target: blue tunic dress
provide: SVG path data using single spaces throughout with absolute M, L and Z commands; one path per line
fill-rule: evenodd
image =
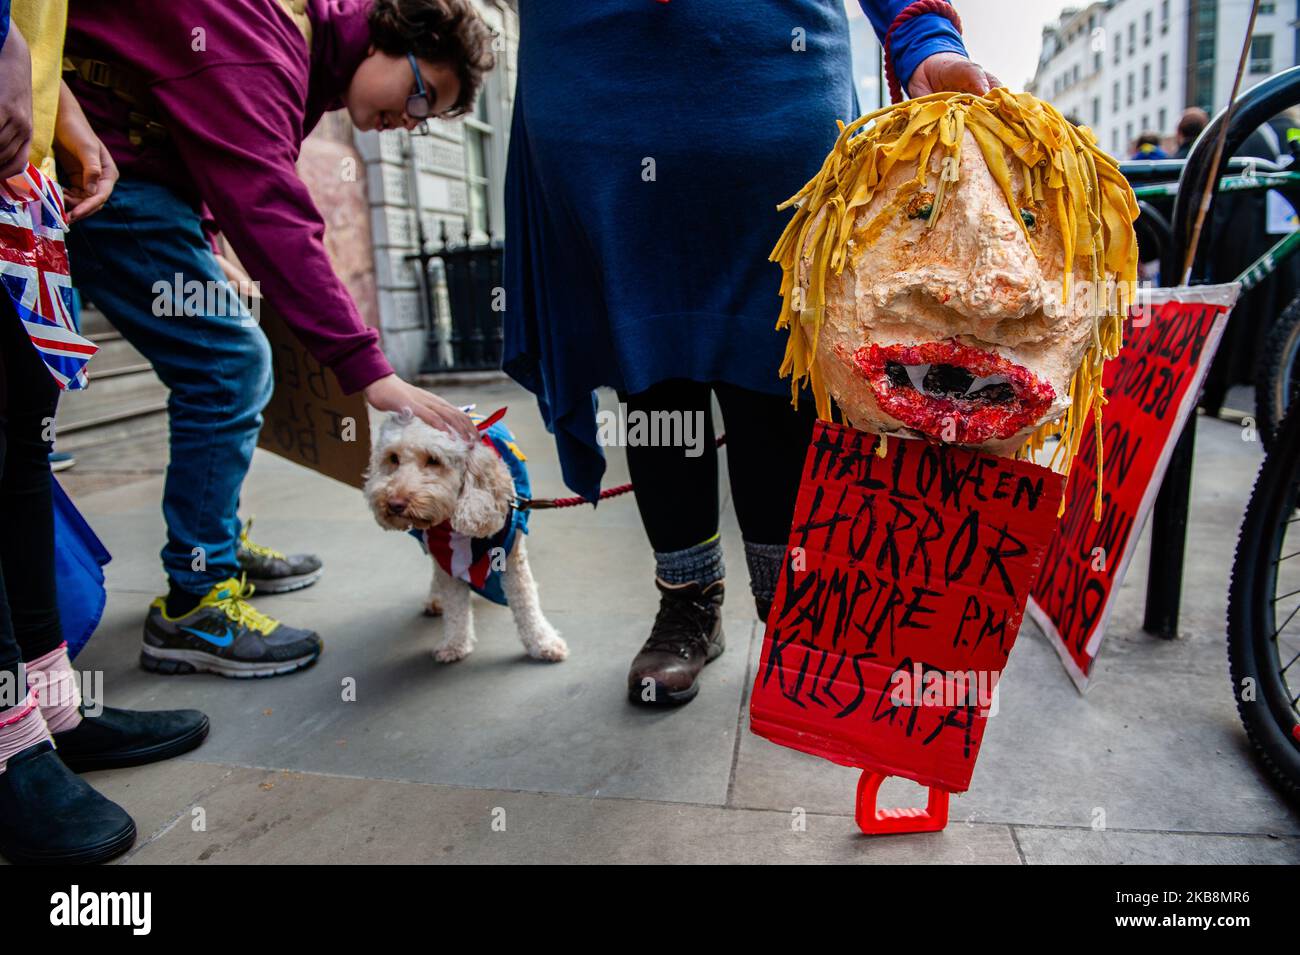
M 595 389 L 604 385 L 634 394 L 669 378 L 728 383 L 763 393 L 788 393 L 789 383 L 778 376 L 785 340 L 774 328 L 779 311 L 780 268 L 767 259 L 789 216 L 775 208 L 814 175 L 838 135 L 836 120 L 850 121 L 857 113 L 843 0 L 601 0 L 597 2 L 526 2 L 520 4 L 521 37 L 506 186 L 504 370 L 538 396 L 541 414 L 556 438 L 564 481 L 574 492 L 595 501 L 605 464 L 597 439 Z M 947 19 L 930 15 L 911 20 L 895 34 L 894 51 L 901 78 L 932 52 L 964 49 Z M 908 0 L 863 0 L 864 8 L 881 34 Z

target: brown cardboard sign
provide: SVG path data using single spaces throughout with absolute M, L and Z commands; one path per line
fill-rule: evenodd
M 259 446 L 303 466 L 358 488 L 363 485 L 363 473 L 368 464 L 370 445 L 367 404 L 361 394 L 345 395 L 333 372 L 313 357 L 264 298 L 260 303 L 260 324 L 270 343 L 273 357 L 275 390 L 263 413 L 264 421 L 258 442 Z

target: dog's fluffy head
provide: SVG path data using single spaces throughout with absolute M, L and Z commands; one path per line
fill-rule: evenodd
M 514 487 L 508 469 L 493 449 L 479 441 L 470 446 L 462 439 L 433 428 L 410 413 L 389 414 L 379 429 L 374 445 L 363 491 L 379 525 L 391 530 L 426 529 L 450 520 L 453 530 L 471 537 L 487 537 L 500 530 L 509 516 Z

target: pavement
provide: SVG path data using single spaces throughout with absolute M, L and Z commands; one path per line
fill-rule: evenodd
M 431 655 L 441 624 L 420 614 L 431 571 L 414 541 L 376 526 L 357 491 L 259 450 L 242 500 L 262 544 L 321 554 L 326 577 L 307 591 L 255 600 L 261 609 L 324 635 L 326 650 L 316 667 L 287 677 L 253 681 L 153 675 L 137 667 L 140 632 L 147 604 L 165 587 L 157 555 L 164 539 L 160 504 L 165 445 L 160 433 L 80 454 L 76 468 L 59 476 L 115 557 L 107 569 L 108 603 L 101 627 L 75 664 L 103 672 L 106 702 L 135 708 L 199 707 L 212 717 L 212 734 L 198 750 L 163 764 L 89 775 L 90 782 L 133 814 L 141 836 L 124 863 L 727 862 L 972 863 L 1294 863 L 1300 861 L 1300 816 L 1275 792 L 1253 760 L 1231 697 L 1224 641 L 1224 609 L 1236 532 L 1263 452 L 1232 422 L 1200 418 L 1180 639 L 1163 641 L 1140 631 L 1147 553 L 1145 538 L 1125 584 L 1088 693 L 1080 696 L 1042 634 L 1026 619 L 1002 682 L 999 714 L 990 721 L 969 792 L 952 798 L 950 826 L 933 834 L 865 838 L 852 819 L 857 772 L 777 746 L 748 732 L 748 696 L 763 635 L 748 590 L 740 535 L 724 480 L 723 542 L 730 573 L 724 620 L 729 649 L 708 671 L 698 699 L 672 711 L 643 710 L 626 702 L 624 676 L 657 608 L 652 559 L 632 498 L 535 515 L 528 544 L 545 611 L 571 646 L 567 662 L 547 665 L 524 657 L 507 610 L 476 599 L 478 649 L 464 662 L 442 666 Z M 503 380 L 446 387 L 443 396 L 488 410 L 507 404 L 539 497 L 565 495 L 553 444 L 528 393 Z M 890 779 L 881 803 L 923 805 L 920 786 Z M 607 486 L 628 480 L 622 451 L 611 450 Z

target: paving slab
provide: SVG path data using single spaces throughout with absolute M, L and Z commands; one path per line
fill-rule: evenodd
M 106 698 L 112 705 L 145 708 L 197 705 L 213 718 L 213 733 L 195 757 L 212 761 L 454 784 L 721 804 L 725 801 L 752 620 L 727 619 L 739 645 L 710 666 L 705 690 L 690 707 L 651 711 L 626 702 L 625 667 L 644 638 L 645 618 L 624 612 L 554 612 L 551 619 L 571 643 L 571 657 L 562 664 L 547 664 L 527 659 L 515 637 L 508 610 L 481 603 L 476 617 L 481 641 L 472 657 L 452 665 L 436 663 L 430 652 L 442 623 L 421 616 L 416 600 L 380 609 L 301 600 L 293 602 L 293 621 L 331 633 L 321 660 L 309 670 L 272 680 L 232 681 L 209 675 L 164 678 L 138 670 L 139 597 L 114 593 L 100 633 L 77 662 L 79 667 L 103 670 Z M 354 688 L 355 702 L 343 699 Z
M 1015 826 L 1015 837 L 1027 864 L 1185 865 L 1240 865 L 1245 864 L 1292 865 L 1300 863 L 1300 839 L 1293 837 L 1278 838 L 1224 834 L 1194 834 L 1184 833 L 1042 828 Z
M 127 860 L 132 863 L 493 863 L 893 863 L 904 862 L 1017 864 L 1020 860 L 1007 826 L 955 825 L 945 832 L 907 838 L 868 839 L 858 834 L 850 817 L 729 810 L 716 807 L 622 799 L 599 799 L 486 789 L 469 789 L 327 775 L 242 769 L 231 772 L 200 798 L 206 829 L 195 831 L 189 806 L 178 824 L 142 844 Z

